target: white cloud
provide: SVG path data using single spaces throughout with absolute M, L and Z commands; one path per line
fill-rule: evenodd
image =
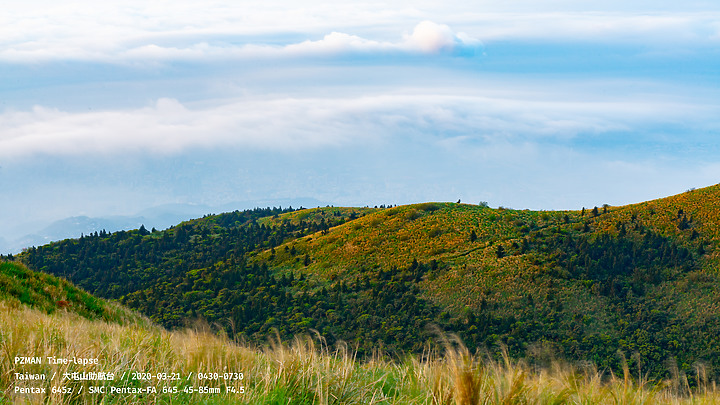
M 453 51 L 457 44 L 462 42 L 459 37 L 455 35 L 447 25 L 442 25 L 434 23 L 430 21 L 423 21 L 414 28 L 412 35 L 406 37 L 406 43 L 411 46 L 415 47 L 424 52 L 437 52 L 445 50 Z
M 287 51 L 293 54 L 320 53 L 337 53 L 353 51 L 389 50 L 395 47 L 393 43 L 373 41 L 356 36 L 337 32 L 333 32 L 325 36 L 322 40 L 314 41 L 307 41 L 297 44 L 293 44 L 277 49 Z
M 75 113 L 41 107 L 22 112 L 6 112 L 0 115 L 0 158 L 10 159 L 36 155 L 64 155 L 121 154 L 132 152 L 175 154 L 194 148 L 236 147 L 283 151 L 324 148 L 345 148 L 362 144 L 381 145 L 387 141 L 436 143 L 448 138 L 456 138 L 458 154 L 468 146 L 476 147 L 495 142 L 524 143 L 567 142 L 579 137 L 621 132 L 640 137 L 649 135 L 648 128 L 669 124 L 678 125 L 691 130 L 691 124 L 719 127 L 716 117 L 720 115 L 717 106 L 648 99 L 601 101 L 562 99 L 562 95 L 539 99 L 534 95 L 509 94 L 490 96 L 423 94 L 370 95 L 351 98 L 291 98 L 247 97 L 208 107 L 186 106 L 173 99 L 160 99 L 154 105 L 139 109 Z
M 466 23 L 478 26 L 470 33 L 486 41 L 497 40 L 550 41 L 565 42 L 584 41 L 624 45 L 630 44 L 660 47 L 670 44 L 684 44 L 691 47 L 712 45 L 717 43 L 711 34 L 713 26 L 720 21 L 720 12 L 716 11 L 707 12 L 642 13 L 596 12 L 555 12 L 525 13 L 481 13 L 471 14 L 464 17 Z M 454 25 L 464 27 L 459 19 Z
M 283 45 L 271 45 L 260 43 L 229 44 L 225 43 L 213 44 L 206 41 L 187 44 L 169 45 L 158 44 L 169 40 L 152 35 L 144 39 L 127 41 L 127 43 L 114 43 L 110 42 L 103 46 L 88 38 L 76 41 L 54 43 L 48 40 L 36 41 L 8 45 L 4 50 L 0 50 L 0 60 L 16 62 L 27 62 L 60 59 L 128 63 L 148 61 L 201 60 L 208 58 L 223 59 L 235 59 L 317 56 L 325 55 L 355 53 L 388 53 L 393 52 L 434 54 L 442 52 L 459 55 L 473 55 L 481 46 L 481 42 L 464 33 L 454 33 L 448 26 L 427 21 L 423 21 L 416 25 L 412 34 L 398 41 L 378 41 L 340 32 L 333 32 L 318 40 L 311 40 Z M 187 34 L 169 32 L 168 37 L 177 36 L 181 37 Z M 148 42 L 155 40 L 159 43 Z
M 122 154 L 127 152 L 144 151 L 163 154 L 176 153 L 194 147 L 213 147 L 231 145 L 278 149 L 310 147 L 333 144 L 341 140 L 312 130 L 312 122 L 307 122 L 304 128 L 293 129 L 288 123 L 299 120 L 298 114 L 318 115 L 318 111 L 304 108 L 301 102 L 292 100 L 271 100 L 263 102 L 240 102 L 199 110 L 190 110 L 174 99 L 160 99 L 152 106 L 136 110 L 71 113 L 36 106 L 31 112 L 7 112 L 1 116 L 0 154 L 7 158 L 38 154 L 46 155 Z
M 441 53 L 452 53 L 461 52 L 465 49 L 472 50 L 481 47 L 481 42 L 463 33 L 455 33 L 447 25 L 439 24 L 429 21 L 423 21 L 415 26 L 412 34 L 404 36 L 403 40 L 398 42 L 386 42 L 370 40 L 353 35 L 335 32 L 325 36 L 321 41 L 307 41 L 286 46 L 276 51 L 296 55 L 334 53 L 365 52 L 415 52 L 428 54 Z

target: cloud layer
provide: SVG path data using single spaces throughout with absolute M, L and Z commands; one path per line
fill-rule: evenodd
M 5 28 L 5 42 L 0 50 L 0 61 L 15 63 L 33 63 L 58 60 L 121 63 L 139 63 L 157 61 L 187 61 L 271 58 L 290 58 L 351 54 L 444 54 L 460 56 L 472 56 L 481 52 L 482 42 L 462 32 L 456 34 L 449 26 L 429 21 L 422 21 L 415 26 L 412 32 L 395 41 L 370 39 L 355 35 L 334 31 L 317 40 L 306 40 L 294 43 L 278 44 L 263 43 L 263 38 L 243 38 L 243 34 L 232 27 L 227 27 L 227 31 L 183 27 L 179 29 L 170 27 L 165 31 L 136 31 L 131 33 L 125 31 L 136 28 L 114 26 L 109 27 L 93 26 L 87 28 L 95 35 L 81 35 L 72 28 L 57 25 L 42 29 L 36 24 L 46 21 L 42 20 L 21 24 L 8 22 L 10 26 Z M 286 30 L 278 33 L 286 35 Z M 38 31 L 42 37 L 38 38 Z
M 579 2 L 570 7 L 570 2 L 520 2 L 510 11 L 495 2 L 483 2 L 482 6 L 472 7 L 460 2 L 400 2 L 389 6 L 373 3 L 339 2 L 330 6 L 322 3 L 308 2 L 298 9 L 295 3 L 215 2 L 147 2 L 136 0 L 102 3 L 79 0 L 69 5 L 30 0 L 25 2 L 13 2 L 5 7 L 0 18 L 0 62 L 31 63 L 68 60 L 119 63 L 145 63 L 155 61 L 297 56 L 353 52 L 410 52 L 433 53 L 443 51 L 455 54 L 472 55 L 481 41 L 513 40 L 530 41 L 581 41 L 661 47 L 670 45 L 688 47 L 717 46 L 720 39 L 720 8 L 699 10 L 688 4 L 684 10 L 669 2 L 661 2 L 640 12 L 614 3 L 599 12 L 596 4 Z
M 564 99 L 567 95 L 545 95 L 496 92 L 486 96 L 431 93 L 365 95 L 356 97 L 293 98 L 264 96 L 239 98 L 211 106 L 187 106 L 174 99 L 161 99 L 145 108 L 91 112 L 70 112 L 38 106 L 29 111 L 10 111 L 0 114 L 0 157 L 7 159 L 39 155 L 77 156 L 99 154 L 113 155 L 141 151 L 164 155 L 181 153 L 191 148 L 237 147 L 281 151 L 344 147 L 362 144 L 381 144 L 396 139 L 403 139 L 451 145 L 458 143 L 480 145 L 498 142 L 518 143 L 535 142 L 601 142 L 603 134 L 624 133 L 624 142 L 645 141 L 654 137 L 654 128 L 661 126 L 681 134 L 666 133 L 664 143 L 672 143 L 674 138 L 686 136 L 683 131 L 706 131 L 719 129 L 720 106 L 669 99 L 634 99 L 598 100 Z

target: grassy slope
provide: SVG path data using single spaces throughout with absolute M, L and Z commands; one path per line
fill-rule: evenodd
M 372 208 L 340 207 L 319 207 L 317 208 L 311 208 L 295 211 L 272 217 L 266 217 L 259 220 L 258 223 L 267 225 L 278 224 L 285 222 L 297 224 L 301 221 L 307 223 L 311 222 L 318 223 L 321 221 L 329 222 L 360 217 L 379 210 Z
M 523 225 L 530 224 L 540 229 L 556 226 L 561 222 L 564 215 L 570 216 L 574 222 L 579 221 L 579 212 L 544 212 L 499 210 L 463 204 L 441 203 L 426 203 L 391 208 L 377 211 L 332 229 L 325 235 L 319 233 L 305 238 L 288 242 L 288 246 L 294 246 L 302 254 L 307 253 L 311 255 L 314 263 L 308 268 L 308 272 L 338 276 L 347 270 L 385 266 L 407 267 L 414 259 L 425 262 L 435 259 L 454 266 L 483 263 L 493 257 L 498 244 L 506 244 L 523 237 Z M 274 262 L 275 266 L 293 266 L 290 255 L 278 254 Z M 469 235 L 474 230 L 478 239 L 471 244 Z
M 511 303 L 517 302 L 534 281 L 532 276 L 543 272 L 543 263 L 538 263 L 534 253 L 523 255 L 509 255 L 503 258 L 497 258 L 497 246 L 501 244 L 509 249 L 513 242 L 519 242 L 532 230 L 534 237 L 539 237 L 544 230 L 577 226 L 581 222 L 580 211 L 541 212 L 524 210 L 500 210 L 465 204 L 443 203 L 423 203 L 380 210 L 332 229 L 326 235 L 318 234 L 289 242 L 300 253 L 295 256 L 284 253 L 282 247 L 276 249 L 274 263 L 277 268 L 290 268 L 303 269 L 302 264 L 293 258 L 308 253 L 313 261 L 304 271 L 309 275 L 332 279 L 343 278 L 351 279 L 354 275 L 378 267 L 405 267 L 415 260 L 427 263 L 433 260 L 449 265 L 449 269 L 424 282 L 425 293 L 440 305 L 459 313 L 466 306 L 478 308 L 483 300 L 497 304 L 511 313 L 515 308 Z M 564 290 L 567 295 L 576 297 L 579 304 L 573 307 L 578 314 L 595 310 L 604 303 L 586 298 L 583 290 L 574 285 L 565 285 Z M 546 296 L 546 286 L 534 285 L 535 295 Z M 470 243 L 470 233 L 474 231 L 478 239 Z M 264 260 L 270 258 L 269 251 L 259 256 Z M 564 222 L 564 215 L 569 216 L 570 224 Z
M 56 312 L 69 312 L 77 314 L 88 319 L 98 319 L 120 323 L 130 323 L 144 322 L 143 317 L 118 305 L 93 296 L 82 290 L 65 280 L 48 274 L 32 271 L 23 265 L 15 262 L 0 262 L 0 299 L 7 305 L 14 308 L 18 308 L 23 304 L 37 309 L 50 315 Z
M 610 217 L 598 217 L 597 221 L 599 229 L 611 229 L 617 221 L 627 222 L 635 215 L 639 222 L 663 235 L 675 238 L 686 246 L 696 249 L 700 244 L 704 245 L 706 253 L 703 257 L 703 269 L 711 270 L 720 268 L 720 250 L 717 249 L 720 244 L 720 207 L 718 203 L 720 199 L 720 184 L 668 197 L 625 206 L 612 208 Z M 689 224 L 686 229 L 678 229 L 681 218 L 677 215 L 681 209 Z M 693 231 L 699 234 L 693 240 Z
M 27 307 L 11 308 L 4 299 L 0 302 L 0 347 L 5 358 L 0 364 L 0 402 L 22 404 L 137 404 L 158 403 L 191 404 L 423 404 L 530 403 L 580 403 L 603 404 L 628 403 L 679 404 L 711 404 L 720 400 L 720 395 L 711 384 L 690 390 L 683 375 L 659 385 L 650 385 L 625 377 L 605 376 L 593 369 L 579 370 L 563 364 L 539 373 L 523 363 L 507 359 L 498 362 L 480 355 L 471 355 L 461 348 L 448 350 L 442 357 L 432 355 L 424 359 L 408 358 L 399 363 L 378 359 L 364 363 L 356 361 L 350 352 L 342 349 L 332 352 L 308 339 L 299 339 L 291 346 L 274 345 L 260 349 L 245 347 L 206 332 L 189 330 L 172 332 L 147 325 L 121 325 L 83 318 L 71 312 L 57 312 L 50 315 Z M 49 377 L 74 372 L 101 372 L 114 374 L 117 378 L 111 382 L 69 382 L 60 378 L 42 383 L 17 381 L 15 373 L 44 374 Z M 16 356 L 94 357 L 100 360 L 98 366 L 60 365 L 16 365 L 10 360 Z M 157 394 L 132 395 L 118 394 L 89 394 L 90 385 L 110 387 L 155 387 Z M 243 372 L 243 379 L 230 382 L 219 380 L 198 380 L 198 372 Z M 132 379 L 132 372 L 151 373 L 178 373 L 183 377 L 178 381 L 151 380 L 145 381 Z M 13 386 L 46 388 L 46 394 L 17 394 Z M 185 393 L 188 387 L 220 388 L 220 393 Z M 52 392 L 52 388 L 70 390 L 66 393 Z M 163 393 L 177 388 L 177 394 Z M 228 388 L 236 393 L 227 393 Z
M 510 291 L 527 289 L 532 281 L 531 275 L 547 271 L 547 255 L 536 251 L 520 254 L 512 244 L 520 245 L 524 238 L 540 240 L 549 234 L 579 234 L 586 222 L 592 235 L 618 234 L 617 223 L 638 224 L 672 240 L 696 253 L 701 245 L 705 252 L 697 255 L 704 273 L 720 268 L 720 210 L 715 202 L 720 200 L 720 186 L 714 186 L 666 198 L 620 207 L 609 207 L 608 212 L 594 217 L 589 208 L 583 217 L 580 211 L 541 211 L 494 209 L 464 204 L 440 203 L 415 204 L 370 212 L 360 218 L 331 229 L 326 235 L 320 233 L 288 242 L 287 246 L 294 246 L 299 254 L 293 256 L 276 247 L 272 262 L 278 268 L 304 268 L 295 256 L 309 254 L 313 262 L 306 268 L 307 273 L 332 278 L 354 274 L 365 269 L 383 266 L 407 266 L 414 259 L 424 262 L 435 260 L 448 264 L 453 270 L 427 285 L 428 291 L 437 291 L 436 298 L 447 297 L 447 304 L 456 303 L 461 296 L 465 305 L 476 300 L 466 298 L 481 295 L 487 285 L 507 285 Z M 687 219 L 687 229 L 679 229 L 679 209 Z M 509 254 L 501 258 L 497 257 L 498 244 Z M 470 243 L 470 234 L 473 230 L 478 238 Z M 271 255 L 266 252 L 259 257 L 267 260 Z
M 422 282 L 423 294 L 461 319 L 466 308 L 479 312 L 487 305 L 499 316 L 534 318 L 536 313 L 544 315 L 545 325 L 552 325 L 554 314 L 562 313 L 554 327 L 564 330 L 584 330 L 579 336 L 591 336 L 596 340 L 613 340 L 613 336 L 632 335 L 632 340 L 613 343 L 628 353 L 638 351 L 648 356 L 663 356 L 667 354 L 643 352 L 643 329 L 650 325 L 661 330 L 653 344 L 678 354 L 697 351 L 695 359 L 710 361 L 716 355 L 693 346 L 715 333 L 720 305 L 717 270 L 720 265 L 720 210 L 715 202 L 720 201 L 720 186 L 713 186 L 661 199 L 619 207 L 599 208 L 597 217 L 590 210 L 557 212 L 499 209 L 453 203 L 425 203 L 380 210 L 322 233 L 287 242 L 300 253 L 294 256 L 287 254 L 281 245 L 273 256 L 266 251 L 258 256 L 271 262 L 278 269 L 297 269 L 322 279 L 351 279 L 356 275 L 367 274 L 377 267 L 405 267 L 415 259 L 425 263 L 436 260 L 447 265 L 444 270 L 428 276 Z M 606 236 L 612 239 L 640 242 L 646 233 L 665 239 L 672 249 L 687 249 L 690 271 L 672 267 L 657 281 L 647 284 L 640 298 L 611 297 L 597 292 L 600 282 L 571 276 L 559 266 L 555 247 L 546 248 L 545 242 L 553 238 L 582 238 L 592 245 Z M 307 253 L 312 259 L 308 267 L 293 258 Z M 524 252 L 519 248 L 528 239 L 534 247 Z M 569 341 L 555 343 L 581 346 L 585 342 Z M 497 253 L 500 244 L 506 253 L 502 258 Z M 692 360 L 680 366 L 686 369 L 692 368 Z M 473 230 L 478 238 L 471 243 L 470 235 Z M 654 363 L 666 361 L 658 357 Z

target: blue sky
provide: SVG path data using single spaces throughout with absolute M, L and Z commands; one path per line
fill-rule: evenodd
M 720 6 L 710 1 L 664 2 L 516 1 L 444 2 L 256 2 L 190 1 L 54 2 L 29 0 L 8 5 L 0 17 L 0 187 L 0 238 L 10 239 L 67 216 L 132 214 L 150 206 L 168 203 L 218 204 L 257 199 L 312 197 L 342 206 L 458 200 L 532 209 L 574 209 L 606 203 L 617 205 L 657 198 L 720 182 Z

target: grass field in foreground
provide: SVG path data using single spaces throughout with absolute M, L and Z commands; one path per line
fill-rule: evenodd
M 293 345 L 269 345 L 263 348 L 247 347 L 211 333 L 207 327 L 173 332 L 139 323 L 120 325 L 99 320 L 89 320 L 63 310 L 50 315 L 21 305 L 0 301 L 0 403 L 23 404 L 214 404 L 235 403 L 258 404 L 486 404 L 703 404 L 720 403 L 720 392 L 713 384 L 705 383 L 691 390 L 681 374 L 672 380 L 652 383 L 603 373 L 590 367 L 582 368 L 556 364 L 545 370 L 532 369 L 520 361 L 505 360 L 495 361 L 481 355 L 469 353 L 460 346 L 449 344 L 446 353 L 395 361 L 379 358 L 365 362 L 356 361 L 351 350 L 340 349 L 331 352 L 316 338 L 297 339 Z M 63 380 L 64 373 L 101 372 L 114 374 L 114 381 L 96 382 Z M 68 358 L 98 358 L 98 365 L 49 365 L 45 358 L 49 356 Z M 151 386 L 158 392 L 140 394 L 110 393 L 110 387 L 137 389 Z M 15 386 L 45 388 L 46 394 L 15 394 Z M 46 375 L 46 381 L 21 381 L 15 373 Z M 14 357 L 42 357 L 42 364 L 15 364 Z M 150 379 L 133 379 L 133 373 L 149 373 Z M 105 393 L 89 393 L 91 386 L 104 387 Z M 180 380 L 171 380 L 174 372 L 180 376 Z

